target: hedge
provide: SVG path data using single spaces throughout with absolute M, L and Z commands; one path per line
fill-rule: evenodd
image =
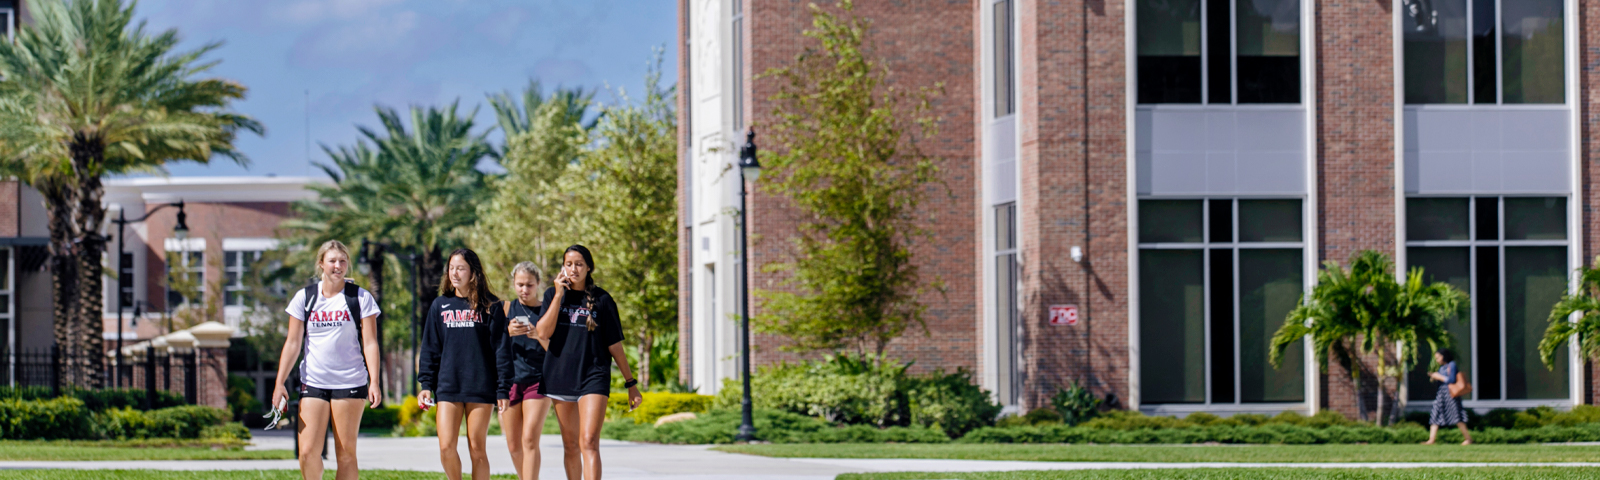
M 242 426 L 228 427 L 226 422 L 232 416 L 227 410 L 201 406 L 181 406 L 149 411 L 142 411 L 125 407 L 96 412 L 90 411 L 82 400 L 71 397 L 61 397 L 47 400 L 29 401 L 13 399 L 0 399 L 0 438 L 25 440 L 46 439 L 76 439 L 80 440 L 169 438 L 180 439 L 209 438 L 228 438 L 249 439 L 249 434 Z
M 891 427 L 883 429 L 862 425 L 836 427 L 820 419 L 777 410 L 757 409 L 753 417 L 757 440 L 775 443 L 877 443 L 888 442 L 911 443 L 946 443 L 950 440 L 941 430 L 924 427 Z M 630 418 L 606 422 L 602 434 L 604 438 L 631 441 L 670 444 L 726 444 L 735 442 L 734 437 L 741 422 L 741 413 L 737 410 L 712 410 L 694 419 L 665 424 L 659 427 L 635 423 Z
M 400 424 L 401 408 L 396 406 L 386 406 L 388 407 L 370 408 L 364 411 L 361 418 L 360 429 L 391 429 Z
M 143 410 L 146 399 L 146 393 L 144 389 L 122 388 L 118 389 L 64 389 L 61 396 L 71 397 L 82 401 L 87 409 L 92 412 L 129 407 Z M 0 399 L 12 399 L 26 401 L 36 401 L 49 400 L 56 397 L 50 387 L 32 386 L 16 387 L 0 386 Z M 157 390 L 154 409 L 182 406 L 188 404 L 183 396 L 172 392 Z
M 678 413 L 690 412 L 698 414 L 707 412 L 715 397 L 688 393 L 643 392 L 640 406 L 630 412 L 627 407 L 628 397 L 627 393 L 614 393 L 609 396 L 607 407 L 609 419 L 627 418 L 638 424 L 652 424 L 661 417 Z
M 957 441 L 961 443 L 1183 444 L 1206 443 L 1243 444 L 1412 444 L 1427 440 L 1428 430 L 1417 426 L 1380 427 L 1364 426 L 1345 426 L 1315 427 L 1281 424 L 1257 426 L 1206 426 L 1157 429 L 1153 428 L 1125 430 L 1085 427 L 1068 427 L 1062 425 L 982 428 L 969 433 Z M 1548 426 L 1531 429 L 1514 429 L 1490 428 L 1473 434 L 1475 443 L 1494 444 L 1526 443 L 1587 442 L 1600 441 L 1600 425 L 1591 424 L 1578 426 Z M 1460 434 L 1453 429 L 1441 430 L 1444 441 L 1460 441 Z

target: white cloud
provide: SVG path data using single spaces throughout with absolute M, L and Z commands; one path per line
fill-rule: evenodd
M 281 10 L 276 12 L 275 16 L 299 23 L 307 23 L 333 19 L 347 19 L 366 16 L 373 14 L 386 5 L 397 3 L 401 0 L 302 0 L 290 4 Z

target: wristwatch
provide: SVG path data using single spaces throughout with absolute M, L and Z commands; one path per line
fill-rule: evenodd
M 638 379 L 629 379 L 625 381 L 624 386 L 626 388 L 634 388 L 638 383 Z

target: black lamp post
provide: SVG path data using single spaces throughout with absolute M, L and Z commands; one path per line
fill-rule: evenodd
M 189 229 L 186 223 L 186 214 L 183 200 L 174 203 L 162 204 L 157 206 L 136 219 L 128 219 L 125 214 L 125 209 L 119 209 L 119 217 L 112 221 L 118 225 L 117 239 L 118 243 L 116 264 L 119 281 L 123 273 L 122 260 L 125 251 L 125 228 L 127 224 L 142 222 L 148 219 L 153 213 L 170 206 L 178 206 L 177 221 L 173 231 L 173 237 L 183 241 L 188 237 Z M 121 387 L 121 369 L 123 365 L 123 311 L 124 307 L 123 297 L 124 293 L 119 283 L 115 297 L 116 301 L 117 321 L 116 368 L 114 369 L 113 386 Z M 135 305 L 135 318 L 138 314 L 139 308 Z M 129 291 L 130 301 L 133 292 Z
M 748 223 L 746 182 L 754 183 L 757 179 L 761 168 L 757 158 L 758 148 L 754 142 L 755 134 L 753 127 L 748 130 L 745 144 L 741 147 L 739 155 L 739 168 L 741 172 L 740 191 L 740 250 L 738 274 L 740 283 L 741 335 L 740 339 L 741 361 L 741 375 L 743 384 L 742 411 L 742 421 L 735 440 L 746 442 L 754 441 L 756 432 L 753 422 L 753 411 L 751 391 L 750 362 L 750 344 L 748 272 Z

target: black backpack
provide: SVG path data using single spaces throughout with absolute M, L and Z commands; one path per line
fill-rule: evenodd
M 358 346 L 362 351 L 362 363 L 365 369 L 365 350 L 360 313 L 359 296 L 359 287 L 353 282 L 347 281 L 342 293 L 350 313 L 356 324 Z M 306 352 L 309 347 L 309 324 L 303 328 L 302 347 L 299 357 L 295 363 L 289 379 L 293 387 L 291 391 L 299 392 L 301 358 L 302 359 L 306 356 Z M 305 302 L 303 308 L 304 316 L 309 317 L 313 307 L 320 296 L 318 289 L 318 283 L 312 283 L 304 288 L 303 295 Z M 380 362 L 383 360 L 379 351 Z M 309 322 L 308 318 L 301 321 Z

